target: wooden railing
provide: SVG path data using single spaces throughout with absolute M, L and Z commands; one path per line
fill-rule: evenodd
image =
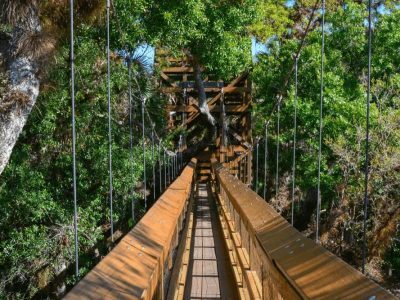
M 196 160 L 193 159 L 176 180 L 172 183 L 140 221 L 96 267 L 91 270 L 66 296 L 64 299 L 163 299 L 170 283 L 171 272 L 188 208 L 195 176 Z
M 228 252 L 236 279 L 239 295 L 243 299 L 396 299 L 392 295 L 358 271 L 313 241 L 307 238 L 293 227 L 259 196 L 239 180 L 233 176 L 213 158 L 212 163 L 213 170 L 212 175 L 215 182 L 215 190 L 217 194 L 220 219 Z

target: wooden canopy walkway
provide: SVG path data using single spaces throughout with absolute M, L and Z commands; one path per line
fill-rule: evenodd
M 99 264 L 82 279 L 67 295 L 65 299 L 287 299 L 395 299 L 391 294 L 337 257 L 296 230 L 255 192 L 250 189 L 252 178 L 251 102 L 250 85 L 246 72 L 228 83 L 213 79 L 212 74 L 205 74 L 204 82 L 210 111 L 218 122 L 220 130 L 216 136 L 214 145 L 208 145 L 191 160 L 140 221 Z M 188 133 L 188 138 L 196 136 L 202 128 L 194 122 L 200 115 L 198 101 L 193 86 L 193 69 L 186 58 L 171 58 L 160 50 L 157 56 L 157 64 L 162 69 L 160 88 L 170 99 L 167 109 L 170 128 L 183 127 Z M 230 135 L 229 144 L 225 141 L 224 135 Z M 229 126 L 225 126 L 226 118 L 230 118 Z M 187 151 L 185 145 L 179 151 Z M 228 133 L 221 130 L 228 127 Z
M 271 299 L 396 299 L 381 287 L 313 241 L 304 236 L 294 228 L 259 196 L 214 159 L 212 159 L 212 171 L 208 183 L 197 183 L 196 161 L 194 158 L 180 175 L 161 196 L 143 218 L 99 264 L 68 293 L 64 299 Z

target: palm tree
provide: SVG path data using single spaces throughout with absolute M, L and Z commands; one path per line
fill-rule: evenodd
M 0 97 L 0 176 L 7 164 L 15 144 L 35 104 L 39 94 L 41 78 L 55 47 L 56 41 L 54 37 L 67 36 L 68 22 L 65 17 L 68 10 L 68 1 L 8 0 L 0 0 L 1 16 L 0 24 L 7 28 L 7 33 L 3 33 L 0 26 L 0 68 L 7 76 L 7 83 Z M 92 20 L 104 6 L 103 0 L 78 0 L 75 8 L 78 12 L 78 21 Z
M 8 37 L 7 46 L 3 48 L 8 52 L 1 54 L 5 59 L 4 63 L 9 74 L 9 76 L 5 94 L 1 96 L 0 103 L 0 173 L 4 170 L 18 137 L 21 132 L 34 105 L 38 96 L 40 83 L 38 76 L 37 54 L 41 52 L 40 45 L 38 45 L 37 40 L 42 32 L 39 19 L 37 1 L 21 0 L 3 0 L 1 3 L 2 19 L 2 23 L 11 27 L 11 32 Z

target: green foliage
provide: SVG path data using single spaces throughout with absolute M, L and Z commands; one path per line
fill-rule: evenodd
M 199 60 L 206 68 L 222 78 L 230 78 L 248 68 L 251 62 L 251 40 L 247 29 L 252 23 L 257 13 L 257 1 L 253 0 L 237 1 L 215 1 L 209 0 L 205 1 L 189 0 L 187 1 L 150 1 L 144 16 L 144 22 L 147 27 L 148 40 L 154 44 L 169 48 L 175 51 L 187 50 Z
M 294 93 L 293 80 L 288 87 L 283 85 L 292 64 L 304 24 L 308 23 L 308 15 L 314 0 L 296 1 L 293 8 L 287 7 L 286 1 L 270 0 L 199 1 L 113 0 L 111 27 L 112 50 L 131 49 L 144 43 L 167 48 L 175 52 L 188 51 L 216 76 L 226 80 L 251 67 L 251 37 L 266 42 L 268 53 L 259 56 L 252 75 L 255 89 L 254 134 L 262 137 L 264 120 L 270 119 L 269 131 L 268 192 L 274 195 L 276 134 L 276 115 L 270 116 L 278 93 L 285 94 L 282 107 L 280 140 L 281 150 L 279 178 L 282 191 L 290 180 L 292 150 Z M 66 41 L 61 40 L 54 63 L 49 70 L 49 80 L 43 84 L 41 94 L 0 182 L 0 298 L 30 298 L 48 283 L 62 264 L 72 265 L 74 257 L 71 149 L 71 113 L 68 63 L 69 51 Z M 324 212 L 322 216 L 324 245 L 346 258 L 346 251 L 352 254 L 351 262 L 358 265 L 362 226 L 367 48 L 365 20 L 368 12 L 360 1 L 328 1 L 326 33 L 324 120 L 321 187 Z M 76 45 L 76 90 L 79 235 L 79 248 L 82 277 L 95 263 L 95 248 L 103 255 L 108 251 L 103 244 L 109 222 L 108 181 L 108 134 L 104 15 L 98 16 L 105 4 L 95 2 L 84 12 L 79 12 Z M 371 123 L 371 164 L 368 250 L 370 256 L 381 257 L 396 270 L 400 270 L 399 243 L 393 241 L 396 225 L 399 221 L 400 85 L 400 10 L 390 1 L 386 1 L 391 13 L 376 16 L 374 24 Z M 164 100 L 154 93 L 154 82 L 135 65 L 134 74 L 138 76 L 134 85 L 134 162 L 130 160 L 130 149 L 126 66 L 120 58 L 112 60 L 112 111 L 114 190 L 114 220 L 118 230 L 133 226 L 137 220 L 131 218 L 131 200 L 135 201 L 138 218 L 143 212 L 141 184 L 143 171 L 141 141 L 140 90 L 145 90 L 149 97 L 147 107 L 160 136 L 165 122 L 162 113 Z M 303 201 L 296 208 L 296 226 L 301 229 L 313 228 L 314 224 L 317 167 L 320 85 L 321 37 L 317 18 L 302 50 L 299 62 L 298 144 L 296 174 L 296 197 Z M 45 26 L 66 28 L 64 17 L 67 7 L 62 5 L 56 12 L 52 6 L 43 4 Z M 146 138 L 147 174 L 151 173 L 151 146 Z M 178 131 L 162 138 L 168 147 L 175 136 L 186 132 Z M 263 165 L 263 140 L 260 144 L 260 178 Z M 351 232 L 352 238 L 342 241 L 341 233 Z M 76 281 L 70 275 L 65 282 L 72 284 Z M 1 74 L 0 93 L 6 78 Z M 284 206 L 283 215 L 288 216 L 289 208 Z M 91 22 L 83 21 L 90 16 Z
M 14 151 L 10 162 L 2 176 L 0 187 L 0 241 L 1 298 L 13 295 L 30 298 L 42 287 L 39 278 L 42 270 L 50 268 L 52 274 L 64 261 L 67 265 L 73 262 L 74 256 L 71 139 L 71 110 L 69 90 L 68 45 L 63 45 L 55 59 L 55 63 L 34 110 Z M 106 64 L 103 45 L 98 43 L 98 38 L 105 32 L 83 25 L 77 32 L 76 59 L 76 91 L 77 171 L 79 219 L 79 248 L 83 270 L 88 270 L 94 264 L 94 250 L 104 238 L 104 229 L 109 222 L 108 179 L 108 132 L 106 80 Z M 112 80 L 111 85 L 112 105 L 114 211 L 114 221 L 118 229 L 124 230 L 128 221 L 131 226 L 137 221 L 131 219 L 131 200 L 136 201 L 137 217 L 141 215 L 143 203 L 137 183 L 142 181 L 143 167 L 141 157 L 141 131 L 138 125 L 141 119 L 138 100 L 138 88 L 134 85 L 135 116 L 134 145 L 134 166 L 130 163 L 130 151 L 127 86 L 127 67 L 118 59 L 112 62 Z M 150 97 L 148 107 L 156 124 L 164 123 L 163 116 L 157 113 L 162 109 L 163 100 Z M 147 147 L 146 157 L 150 171 L 151 165 L 151 147 Z
M 364 191 L 365 116 L 367 59 L 367 39 L 365 23 L 367 12 L 364 5 L 353 1 L 347 1 L 345 6 L 340 6 L 327 12 L 324 90 L 322 168 L 321 186 L 323 207 L 326 211 L 322 216 L 323 235 L 322 242 L 338 255 L 350 250 L 354 254 L 352 262 L 359 265 L 362 231 Z M 400 16 L 398 9 L 389 14 L 376 15 L 373 44 L 370 166 L 371 170 L 369 192 L 370 201 L 368 231 L 369 257 L 383 257 L 386 250 L 391 249 L 389 262 L 399 268 L 398 261 L 392 257 L 397 250 L 396 244 L 391 248 L 396 225 L 400 218 L 399 171 L 398 173 L 400 146 L 399 141 L 400 119 L 399 58 L 398 53 L 387 49 L 399 49 Z M 315 29 L 308 36 L 299 60 L 298 112 L 296 183 L 298 189 L 297 197 L 304 202 L 296 211 L 298 228 L 305 229 L 306 225 L 313 229 L 315 216 L 318 142 L 320 92 L 321 32 Z M 257 89 L 255 113 L 265 118 L 256 118 L 255 133 L 262 137 L 264 121 L 270 119 L 269 186 L 274 189 L 276 133 L 276 113 L 269 117 L 279 92 L 287 92 L 283 102 L 281 114 L 281 136 L 280 183 L 291 173 L 292 158 L 294 88 L 292 81 L 289 87 L 283 86 L 285 76 L 289 71 L 293 62 L 293 54 L 300 42 L 293 36 L 285 40 L 271 40 L 268 44 L 268 53 L 259 56 L 259 63 L 255 66 L 253 76 Z M 341 232 L 349 230 L 353 238 L 343 241 Z M 288 215 L 291 207 L 286 207 L 283 215 Z

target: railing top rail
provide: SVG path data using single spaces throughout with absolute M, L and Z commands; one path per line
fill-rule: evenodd
M 249 234 L 259 243 L 263 253 L 270 266 L 269 274 L 275 282 L 282 293 L 288 295 L 296 295 L 295 298 L 308 299 L 397 299 L 388 292 L 326 249 L 307 238 L 293 227 L 256 193 L 232 175 L 214 159 L 212 159 L 213 172 L 234 208 L 239 215 Z M 282 289 L 289 289 L 292 291 L 282 291 Z
M 171 244 L 178 220 L 191 193 L 191 188 L 197 161 L 193 159 L 184 169 L 181 174 L 168 188 L 139 222 L 115 247 L 103 260 L 99 263 L 68 293 L 64 299 L 152 299 L 163 274 L 163 267 L 170 250 Z

